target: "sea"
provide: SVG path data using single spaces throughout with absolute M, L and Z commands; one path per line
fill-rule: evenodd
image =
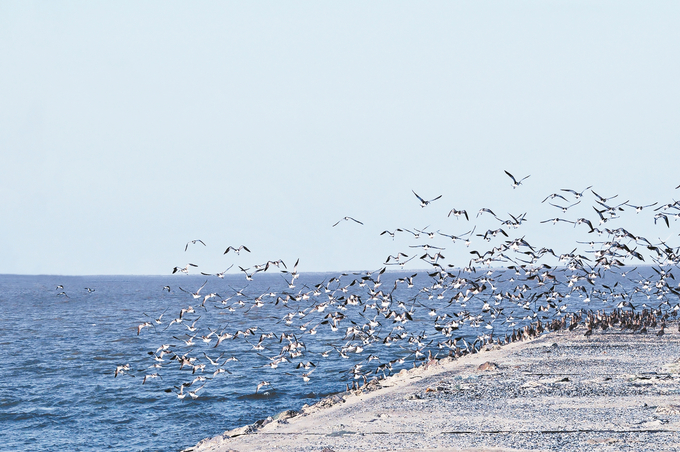
M 447 275 L 410 271 L 280 274 L 261 271 L 249 280 L 240 273 L 222 277 L 197 275 L 149 276 L 32 276 L 0 275 L 0 345 L 2 352 L 0 407 L 0 442 L 3 450 L 22 451 L 178 451 L 195 445 L 198 441 L 290 409 L 295 410 L 346 389 L 348 384 L 359 384 L 420 364 L 430 356 L 446 357 L 455 346 L 470 351 L 537 320 L 546 322 L 578 311 L 651 308 L 677 311 L 677 299 L 653 282 L 669 278 L 650 266 L 636 269 L 616 269 L 588 279 L 580 272 L 542 268 L 533 275 L 509 269 L 476 270 L 473 274 L 451 269 Z

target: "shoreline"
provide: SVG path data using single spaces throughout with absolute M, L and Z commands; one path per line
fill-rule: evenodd
M 580 325 L 573 331 L 553 331 L 528 340 L 512 342 L 503 346 L 488 344 L 478 353 L 427 361 L 422 365 L 370 383 L 361 389 L 330 396 L 297 412 L 287 411 L 202 441 L 184 451 L 213 452 L 264 450 L 298 451 L 391 450 L 409 451 L 500 450 L 639 450 L 680 451 L 680 334 L 676 320 L 668 323 L 662 337 L 656 331 L 642 334 L 610 329 L 585 335 L 590 330 Z

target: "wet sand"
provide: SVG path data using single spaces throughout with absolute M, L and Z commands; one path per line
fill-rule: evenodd
M 532 340 L 501 346 L 487 346 L 484 351 L 457 359 L 445 358 L 390 377 L 362 390 L 330 397 L 297 413 L 285 412 L 254 424 L 202 441 L 190 450 L 203 452 L 250 451 L 474 451 L 680 451 L 680 335 L 677 322 L 669 323 L 662 337 L 655 333 L 637 334 L 617 330 L 598 331 L 586 338 L 583 325 L 572 332 L 553 332 Z

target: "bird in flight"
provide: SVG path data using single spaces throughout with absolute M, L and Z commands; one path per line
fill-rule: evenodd
M 174 267 L 172 274 L 173 274 L 179 271 L 183 273 L 188 274 L 189 272 L 189 268 L 190 266 L 194 267 L 198 267 L 197 265 L 190 263 L 188 263 L 184 268 L 178 267 Z
M 569 189 L 561 189 L 561 191 L 563 191 L 571 193 L 575 196 L 576 199 L 580 199 L 583 195 L 585 191 L 593 187 L 592 186 L 592 185 L 587 187 L 580 192 L 575 191 L 577 190 Z
M 512 185 L 513 189 L 520 185 L 521 185 L 522 181 L 523 181 L 531 176 L 530 175 L 526 176 L 518 181 L 517 180 L 513 175 L 506 170 L 503 171 L 512 179 L 513 183 Z
M 455 208 L 451 210 L 448 215 L 449 217 L 453 214 L 457 218 L 461 216 L 462 215 L 464 215 L 467 221 L 468 220 L 469 222 L 469 218 L 467 213 L 466 210 L 456 210 Z
M 345 216 L 345 217 L 338 221 L 333 225 L 333 227 L 337 226 L 340 222 L 345 221 L 351 220 L 359 224 L 363 225 L 363 223 L 351 217 L 347 216 Z
M 230 246 L 227 248 L 223 254 L 227 254 L 230 250 L 232 250 L 238 254 L 240 255 L 240 253 L 243 249 L 244 250 L 250 253 L 251 252 L 246 246 L 242 245 L 238 247 L 238 248 Z
M 421 207 L 425 207 L 426 206 L 432 202 L 442 197 L 442 195 L 440 195 L 430 200 L 426 200 L 424 199 L 420 196 L 413 190 L 412 191 L 414 194 L 419 200 L 421 204 Z
M 200 243 L 206 246 L 204 242 L 202 240 L 198 239 L 196 240 L 192 240 L 188 242 L 187 243 L 185 246 L 185 252 L 187 251 L 189 244 L 193 244 Z

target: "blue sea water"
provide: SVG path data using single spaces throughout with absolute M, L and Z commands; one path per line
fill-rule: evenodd
M 614 309 L 622 298 L 600 294 L 591 298 L 570 291 L 564 272 L 558 289 L 564 296 L 552 298 L 547 286 L 533 285 L 548 295 L 535 298 L 527 308 L 528 295 L 521 302 L 499 301 L 491 295 L 506 292 L 521 293 L 511 271 L 495 271 L 482 294 L 465 300 L 453 300 L 453 286 L 438 287 L 435 279 L 423 272 L 416 277 L 412 288 L 394 282 L 412 273 L 388 272 L 362 280 L 361 274 L 346 274 L 336 281 L 337 274 L 303 274 L 291 289 L 278 274 L 258 274 L 249 282 L 241 275 L 229 275 L 224 278 L 193 276 L 28 276 L 0 275 L 0 345 L 4 361 L 0 373 L 4 388 L 0 395 L 0 443 L 6 451 L 57 450 L 85 451 L 104 450 L 178 451 L 206 438 L 288 409 L 297 409 L 322 397 L 344 390 L 348 382 L 365 380 L 347 371 L 358 365 L 357 373 L 373 379 L 377 366 L 402 357 L 404 362 L 394 362 L 392 372 L 422 361 L 429 351 L 444 357 L 450 350 L 441 345 L 447 338 L 434 328 L 434 318 L 444 313 L 469 317 L 452 336 L 471 344 L 482 335 L 498 337 L 540 318 L 544 321 L 584 309 Z M 652 307 L 665 301 L 632 292 L 633 282 L 613 272 L 602 282 L 630 294 L 630 300 Z M 194 370 L 165 355 L 163 363 L 153 359 L 161 344 L 167 344 L 176 356 L 196 357 L 194 364 L 206 364 L 206 368 Z M 413 318 L 408 322 L 397 321 L 365 306 L 386 301 L 387 292 L 395 315 L 408 311 Z M 303 343 L 300 356 L 273 368 L 268 365 L 291 342 Z M 227 339 L 216 348 L 215 333 L 209 344 L 200 339 L 214 333 L 245 331 L 256 327 L 254 334 Z M 378 321 L 373 337 L 404 338 L 393 343 L 365 339 L 369 320 Z M 194 398 L 177 396 L 180 386 L 201 376 L 207 379 L 182 388 L 185 394 L 203 385 Z M 239 358 L 221 365 L 227 372 L 217 374 L 205 355 L 213 359 Z M 128 364 L 131 370 L 114 377 L 116 367 Z M 184 312 L 182 323 L 169 324 L 191 305 L 194 312 Z M 302 294 L 285 303 L 279 298 L 285 294 Z M 298 363 L 311 361 L 317 367 L 297 368 Z M 358 303 L 347 303 L 353 293 L 362 298 Z M 208 280 L 197 298 L 179 289 L 195 293 Z M 212 292 L 218 294 L 203 303 L 203 296 Z M 145 375 L 160 374 L 142 384 Z M 138 334 L 139 324 L 152 322 Z M 262 334 L 271 332 L 277 336 L 261 338 Z M 194 345 L 184 343 L 194 334 Z M 309 372 L 309 383 L 300 377 Z M 256 391 L 258 383 L 270 383 Z M 285 332 L 295 339 L 280 337 Z

